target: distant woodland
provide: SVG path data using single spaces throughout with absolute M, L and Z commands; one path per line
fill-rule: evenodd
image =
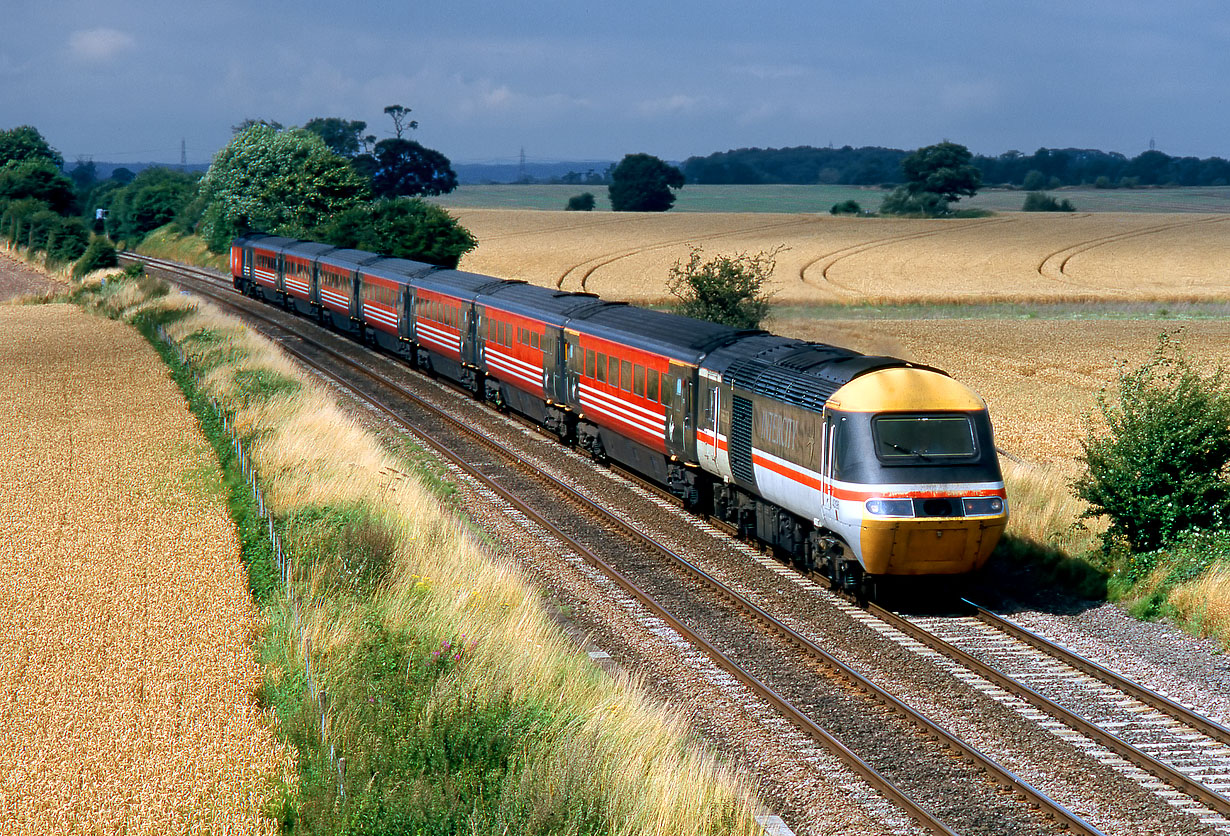
M 981 170 L 984 186 L 1010 186 L 1037 189 L 1084 185 L 1105 188 L 1130 188 L 1144 186 L 1230 186 L 1230 161 L 1220 158 L 1173 157 L 1154 149 L 1130 158 L 1121 153 L 1087 149 L 1040 149 L 1030 155 L 1014 150 L 995 156 L 974 155 L 972 163 Z M 821 148 L 802 146 L 777 149 L 745 148 L 689 158 L 681 166 L 689 184 L 820 184 L 877 185 L 899 184 L 905 180 L 900 164 L 910 151 L 878 147 Z

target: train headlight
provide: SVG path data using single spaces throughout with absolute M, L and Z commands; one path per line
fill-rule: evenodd
M 914 517 L 913 501 L 909 499 L 872 498 L 865 501 L 865 508 L 868 514 L 875 516 L 894 517 Z
M 999 497 L 974 497 L 972 498 L 964 498 L 962 502 L 965 516 L 992 516 L 1002 514 L 1004 510 L 1004 500 Z

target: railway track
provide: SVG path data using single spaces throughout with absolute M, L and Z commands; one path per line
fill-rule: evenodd
M 479 434 L 468 445 L 480 444 L 499 461 L 473 462 L 450 444 L 436 440 L 451 415 L 436 415 L 434 429 L 406 419 L 406 413 L 440 409 L 402 385 L 385 379 L 367 363 L 331 349 L 301 347 L 284 338 L 283 345 L 314 368 L 339 365 L 348 371 L 325 373 L 340 383 L 356 375 L 368 381 L 361 386 L 344 383 L 371 406 L 412 430 L 494 494 L 596 568 L 801 729 L 933 833 L 1034 833 L 1060 830 L 1094 835 L 1097 829 L 857 671 L 766 608 L 646 532 L 644 526 L 611 513 L 562 479 L 525 464 L 527 456 Z M 180 281 L 192 276 L 207 284 L 193 289 L 310 343 L 303 320 L 278 314 L 260 303 L 243 304 L 223 277 L 143 258 L 153 268 L 178 271 Z M 593 523 L 582 527 L 575 512 L 560 517 L 561 495 Z M 464 418 L 452 421 L 451 435 L 473 434 Z M 624 539 L 611 549 L 610 528 L 622 529 Z M 483 472 L 499 471 L 500 479 L 489 478 Z M 413 411 L 391 403 L 415 404 Z
M 1096 742 L 1107 750 L 1101 757 L 1133 779 L 1156 791 L 1168 786 L 1175 792 L 1167 802 L 1188 810 L 1219 829 L 1230 833 L 1230 797 L 1230 729 L 967 600 L 973 614 L 965 618 L 905 618 L 872 605 L 870 613 L 1047 715 L 1054 732 L 1084 746 Z

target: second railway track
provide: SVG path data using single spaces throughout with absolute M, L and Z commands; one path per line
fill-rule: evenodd
M 724 667 L 777 706 L 789 720 L 847 759 L 872 784 L 889 775 L 878 787 L 934 833 L 983 833 L 1100 832 L 1032 787 L 1027 779 L 999 766 L 951 733 L 929 726 L 922 713 L 829 654 L 834 635 L 804 612 L 810 607 L 828 607 L 830 619 L 840 609 L 811 591 L 803 613 L 787 605 L 785 617 L 762 604 L 775 593 L 764 587 L 748 589 L 747 571 L 734 582 L 718 580 L 735 559 L 771 578 L 779 577 L 748 557 L 749 548 L 725 541 L 715 548 L 711 530 L 698 521 L 679 527 L 680 512 L 636 488 L 623 491 L 641 496 L 634 523 L 606 512 L 601 503 L 581 495 L 567 476 L 542 481 L 543 457 L 581 459 L 557 446 L 547 455 L 544 443 L 523 429 L 498 433 L 530 444 L 525 450 L 487 446 L 503 461 L 479 463 L 471 468 L 509 503 L 555 533 L 569 548 L 595 563 Z M 1202 825 L 1162 802 L 1150 803 L 1147 790 L 1106 820 L 1154 816 L 1160 828 L 1126 832 L 1200 832 Z M 309 353 L 324 351 L 354 370 L 384 362 L 333 349 L 291 348 L 306 362 L 324 365 Z M 377 383 L 378 374 L 368 367 L 361 373 L 385 395 L 364 395 L 373 403 L 417 397 L 400 384 Z M 217 284 L 222 278 L 196 270 L 196 289 L 227 303 L 241 303 L 242 298 Z M 680 549 L 712 559 L 712 552 L 731 552 L 712 574 L 678 560 Z M 444 413 L 467 409 L 462 424 L 479 422 L 467 411 L 482 409 L 448 389 Z M 685 544 L 657 542 L 643 532 L 672 527 Z M 298 340 L 308 341 L 305 321 L 280 314 L 286 321 L 275 327 L 292 329 Z M 246 314 L 276 323 L 266 305 L 246 305 Z M 589 506 L 583 513 L 561 509 L 560 495 Z M 610 548 L 612 518 L 626 530 L 622 541 Z M 817 727 L 824 725 L 845 742 L 839 746 Z M 1180 827 L 1169 827 L 1164 812 L 1177 816 Z M 404 422 L 405 406 L 389 408 Z M 1113 796 L 1127 792 L 1121 782 L 1113 787 Z M 655 514 L 676 519 L 646 523 Z M 698 533 L 689 546 L 684 528 Z M 172 271 L 176 266 L 146 262 L 151 266 Z M 482 475 L 483 469 L 500 473 L 494 480 Z M 1045 774 L 1045 767 L 1033 763 L 1033 774 Z M 676 562 L 665 572 L 663 555 Z M 191 274 L 178 274 L 178 281 L 192 282 Z M 432 429 L 418 428 L 424 435 L 441 435 Z

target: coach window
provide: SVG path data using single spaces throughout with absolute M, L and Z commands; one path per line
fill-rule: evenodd
M 669 407 L 673 403 L 671 393 L 673 384 L 673 380 L 671 374 L 662 374 L 661 379 L 661 403 L 665 406 Z
M 625 391 L 631 391 L 632 385 L 632 364 L 628 361 L 621 361 L 621 375 L 620 380 L 621 388 Z
M 531 347 L 534 349 L 540 349 L 540 342 L 539 333 L 535 331 L 531 333 Z
M 658 387 L 659 381 L 658 372 L 654 369 L 650 368 L 646 370 L 646 395 L 649 400 L 654 402 L 658 402 Z
M 619 359 L 613 356 L 608 356 L 608 384 L 614 388 L 618 388 L 619 384 Z
M 595 353 L 591 348 L 590 350 L 586 350 L 585 371 L 585 377 L 594 378 L 596 374 Z
M 596 379 L 600 382 L 606 382 L 607 378 L 607 357 L 604 353 L 598 352 L 596 353 L 597 369 Z
M 645 370 L 644 366 L 637 364 L 634 369 L 634 376 L 633 393 L 638 396 L 644 396 L 645 390 Z

